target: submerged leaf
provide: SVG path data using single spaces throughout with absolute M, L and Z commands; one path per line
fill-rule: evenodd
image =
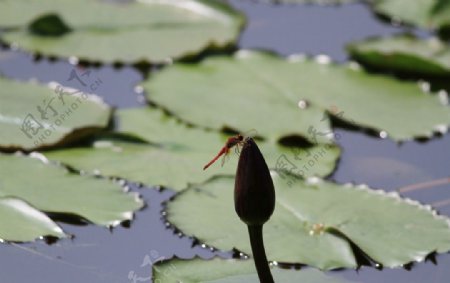
M 260 282 L 254 269 L 253 262 L 249 260 L 244 261 L 234 260 L 224 260 L 216 258 L 211 260 L 200 260 L 202 259 L 187 260 L 173 259 L 168 261 L 156 263 L 153 267 L 153 282 L 164 283 L 173 283 L 177 282 L 192 283 L 199 283 L 203 282 L 216 283 L 258 283 Z M 339 283 L 350 282 L 343 279 L 331 277 L 317 270 L 313 269 L 291 270 L 274 267 L 271 271 L 276 282 L 290 282 L 313 283 Z
M 18 241 L 22 242 L 35 240 L 37 238 L 45 236 L 51 236 L 61 238 L 66 237 L 66 235 L 61 228 L 46 215 L 22 200 L 14 197 L 0 197 L 0 241 Z M 0 191 L 2 190 L 2 186 L 0 183 Z
M 237 162 L 237 158 L 235 152 L 230 152 L 229 160 L 221 168 L 219 164 L 215 164 L 205 171 L 202 170 L 203 166 L 214 157 L 226 141 L 226 136 L 215 132 L 211 132 L 196 128 L 190 128 L 180 123 L 156 109 L 133 109 L 118 111 L 119 123 L 118 132 L 126 135 L 107 136 L 99 137 L 91 143 L 91 147 L 81 147 L 51 151 L 44 154 L 50 159 L 60 161 L 75 168 L 89 172 L 99 172 L 106 176 L 118 176 L 126 179 L 151 185 L 162 185 L 177 190 L 183 189 L 190 183 L 200 183 L 217 174 L 225 174 L 234 175 Z M 270 168 L 277 168 L 281 172 L 289 171 L 297 176 L 290 178 L 290 182 L 294 181 L 300 176 L 327 176 L 333 171 L 340 152 L 338 146 L 326 145 L 319 145 L 309 148 L 290 148 L 269 142 L 260 142 L 260 148 L 264 153 Z M 130 136 L 147 142 L 130 141 Z
M 17 27 L 1 34 L 2 39 L 9 43 L 15 43 L 20 47 L 28 51 L 35 52 L 45 55 L 53 55 L 65 57 L 74 56 L 87 60 L 110 62 L 117 61 L 132 63 L 140 61 L 149 61 L 153 63 L 161 63 L 171 59 L 194 55 L 208 48 L 223 48 L 232 44 L 237 38 L 244 21 L 243 17 L 228 5 L 216 0 L 209 1 L 197 0 L 128 1 L 72 0 L 45 0 L 39 1 L 5 0 L 0 2 L 0 27 Z M 71 28 L 71 32 L 59 37 L 48 37 L 29 32 L 27 25 L 34 19 L 48 13 L 54 13 Z M 49 25 L 43 21 L 51 19 L 41 19 L 41 24 Z
M 0 154 L 0 178 L 1 182 L 0 191 L 0 197 L 16 197 L 25 201 L 37 209 L 46 212 L 73 215 L 87 220 L 95 224 L 107 226 L 117 225 L 121 221 L 132 219 L 132 213 L 143 206 L 143 202 L 133 194 L 124 193 L 122 188 L 117 184 L 105 179 L 98 179 L 88 176 L 81 176 L 70 173 L 58 166 L 46 164 L 40 160 L 28 157 Z
M 274 261 L 306 264 L 323 269 L 331 269 L 357 266 L 357 258 L 351 244 L 354 244 L 374 261 L 388 267 L 397 267 L 412 261 L 422 261 L 429 253 L 450 251 L 450 227 L 448 219 L 437 214 L 429 208 L 409 200 L 402 199 L 396 195 L 373 190 L 360 186 L 343 185 L 312 179 L 308 182 L 299 182 L 293 187 L 288 186 L 284 180 L 275 175 L 274 180 L 277 197 L 275 211 L 271 219 L 265 224 L 264 231 L 265 245 L 268 259 Z M 173 201 L 167 204 L 168 220 L 184 233 L 197 237 L 200 241 L 217 248 L 224 250 L 235 248 L 249 254 L 251 250 L 246 235 L 247 231 L 233 213 L 232 198 L 233 178 L 217 178 L 198 186 L 193 186 L 179 194 Z
M 393 70 L 393 71 L 430 76 L 450 76 L 450 48 L 448 44 L 435 38 L 424 40 L 409 36 L 403 35 L 390 38 L 374 38 L 367 40 L 350 44 L 348 49 L 352 57 L 366 65 L 380 69 Z
M 71 90 L 61 94 L 47 86 L 20 82 L 0 78 L 0 149 L 9 150 L 23 149 L 29 151 L 36 149 L 65 144 L 89 135 L 107 127 L 111 113 L 111 108 L 94 95 L 89 95 L 76 90 Z
M 150 100 L 163 107 L 178 117 L 192 124 L 215 129 L 230 128 L 242 131 L 253 128 L 258 124 L 258 133 L 263 137 L 273 141 L 291 135 L 302 136 L 312 142 L 327 141 L 331 134 L 326 112 L 353 125 L 373 129 L 378 132 L 385 131 L 389 137 L 398 141 L 418 137 L 429 137 L 436 131 L 440 131 L 450 123 L 450 109 L 441 104 L 438 98 L 424 93 L 415 83 L 403 82 L 384 76 L 369 74 L 361 70 L 330 64 L 321 64 L 308 60 L 284 60 L 276 56 L 260 52 L 240 51 L 233 57 L 222 56 L 208 59 L 198 64 L 176 64 L 161 71 L 144 84 Z

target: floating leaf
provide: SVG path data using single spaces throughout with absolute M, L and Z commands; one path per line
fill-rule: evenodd
M 23 242 L 28 241 L 32 241 L 37 238 L 45 236 L 51 236 L 61 238 L 66 236 L 62 229 L 46 215 L 22 200 L 12 197 L 0 197 L 0 240 L 9 241 L 18 241 Z M 3 189 L 0 183 L 0 191 Z
M 111 109 L 96 96 L 68 89 L 66 94 L 61 94 L 47 86 L 39 85 L 32 83 L 23 83 L 0 78 L 0 149 L 11 150 L 23 149 L 28 151 L 36 149 L 65 144 L 89 135 L 107 126 L 111 115 Z M 61 87 L 61 86 L 52 84 L 52 86 Z M 74 93 L 70 96 L 67 93 Z M 65 89 L 61 88 L 57 91 Z
M 168 110 L 178 117 L 190 123 L 214 129 L 231 128 L 241 131 L 258 126 L 258 134 L 271 140 L 294 135 L 300 135 L 312 141 L 324 141 L 330 132 L 329 125 L 324 116 L 325 111 L 355 125 L 371 128 L 380 131 L 386 131 L 392 139 L 401 140 L 432 135 L 433 131 L 445 131 L 450 121 L 450 109 L 442 105 L 438 98 L 422 92 L 415 83 L 403 82 L 385 76 L 371 75 L 363 71 L 332 64 L 319 64 L 310 60 L 285 60 L 269 54 L 257 52 L 242 51 L 233 57 L 217 57 L 206 60 L 199 64 L 176 64 L 161 71 L 145 83 L 149 99 Z M 307 108 L 302 110 L 298 105 Z
M 362 63 L 378 69 L 384 69 L 407 73 L 414 73 L 429 76 L 450 76 L 450 48 L 448 44 L 436 38 L 425 40 L 419 39 L 412 36 L 397 36 L 390 38 L 374 38 L 349 45 L 348 49 L 352 57 Z
M 373 3 L 373 8 L 376 13 L 384 15 L 396 21 L 402 21 L 410 24 L 429 29 L 438 29 L 445 30 L 450 28 L 450 6 L 448 0 L 417 0 L 413 1 L 405 0 L 375 0 Z
M 208 132 L 204 130 L 187 126 L 181 123 L 172 117 L 167 115 L 160 110 L 155 108 L 138 108 L 136 109 L 120 109 L 115 113 L 118 119 L 116 132 L 144 140 L 150 143 L 162 145 L 169 148 L 191 150 L 206 150 L 211 151 L 211 155 L 217 152 L 224 143 L 226 139 L 226 135 L 221 135 L 215 132 Z
M 211 283 L 259 283 L 258 277 L 252 260 L 239 261 L 237 260 L 223 260 L 216 258 L 211 260 L 203 260 L 199 259 L 189 260 L 174 259 L 167 261 L 156 263 L 153 267 L 153 282 L 164 283 L 173 283 L 177 282 L 192 283 L 208 282 Z M 330 277 L 323 273 L 317 270 L 309 268 L 300 270 L 290 270 L 273 267 L 272 272 L 275 282 L 329 283 L 338 283 L 349 282 L 343 279 Z
M 220 134 L 186 126 L 156 109 L 132 109 L 118 111 L 119 123 L 118 132 L 128 135 L 100 137 L 93 141 L 90 147 L 84 147 L 65 149 L 47 152 L 46 156 L 51 159 L 60 161 L 75 168 L 90 172 L 96 172 L 108 176 L 116 176 L 147 184 L 166 186 L 178 190 L 185 188 L 188 183 L 200 183 L 217 174 L 235 174 L 237 160 L 233 151 L 228 161 L 220 168 L 220 161 L 203 172 L 202 167 L 214 157 L 225 143 L 226 136 Z M 269 166 L 273 168 L 281 166 L 280 162 L 286 165 L 286 170 L 298 175 L 311 176 L 326 176 L 332 172 L 340 152 L 338 147 L 330 145 L 319 145 L 309 148 L 289 148 L 268 142 L 262 142 L 260 147 L 266 156 Z M 130 141 L 130 137 L 142 139 L 150 143 Z M 289 180 L 295 180 L 298 176 Z
M 351 245 L 352 242 L 373 260 L 387 267 L 397 267 L 412 261 L 422 261 L 429 253 L 450 251 L 450 227 L 448 219 L 438 215 L 428 207 L 420 205 L 410 200 L 401 199 L 398 195 L 372 190 L 362 186 L 340 185 L 323 181 L 297 182 L 295 186 L 289 187 L 285 181 L 276 175 L 274 179 L 277 201 L 275 211 L 271 219 L 264 227 L 264 237 L 268 260 L 281 262 L 302 263 L 324 269 L 332 269 L 344 267 L 357 267 L 357 261 Z M 233 206 L 233 190 L 234 182 L 232 178 L 218 178 L 199 186 L 194 186 L 180 193 L 173 202 L 167 204 L 168 220 L 186 234 L 195 236 L 202 242 L 223 250 L 230 250 L 234 247 L 246 253 L 251 254 L 246 228 L 235 214 Z
M 275 140 L 284 136 L 297 135 L 308 137 L 308 130 L 311 125 L 316 126 L 319 132 L 328 133 L 330 129 L 328 120 L 319 123 L 323 115 L 323 111 L 313 105 L 302 110 L 297 107 L 297 103 L 302 98 L 298 91 L 292 90 L 273 76 L 273 72 L 279 73 L 278 77 L 282 77 L 280 64 L 284 62 L 275 57 L 258 53 L 252 53 L 250 57 L 238 57 L 234 58 L 222 57 L 207 60 L 200 64 L 177 64 L 157 74 L 144 84 L 151 100 L 159 104 L 181 119 L 197 125 L 219 130 L 229 128 L 244 132 L 257 126 L 258 134 L 268 139 Z M 330 141 L 318 136 L 323 141 Z M 188 106 L 194 103 L 195 107 Z M 248 66 L 254 62 L 253 66 Z
M 124 193 L 120 186 L 105 179 L 98 179 L 88 176 L 81 176 L 69 173 L 64 168 L 46 164 L 40 160 L 21 156 L 0 154 L 0 179 L 2 183 L 0 187 L 0 197 L 16 197 L 25 201 L 37 209 L 45 212 L 75 215 L 83 218 L 95 224 L 108 226 L 117 225 L 119 222 L 132 219 L 132 212 L 142 207 L 144 203 L 134 195 Z
M 36 2 L 12 0 L 0 1 L 0 26 L 7 27 L 17 27 L 4 33 L 2 37 L 6 42 L 13 43 L 26 50 L 46 55 L 53 55 L 65 57 L 74 56 L 84 59 L 108 62 L 119 61 L 129 63 L 145 60 L 155 63 L 160 63 L 171 58 L 177 58 L 194 55 L 208 48 L 222 48 L 233 43 L 237 38 L 244 21 L 243 17 L 229 6 L 218 1 L 184 0 L 142 1 L 131 1 L 119 2 L 115 1 L 81 0 L 76 1 L 64 0 L 48 0 Z M 30 32 L 27 25 L 39 21 L 43 26 L 45 20 L 50 20 L 49 14 L 59 15 L 61 22 L 67 24 L 71 31 L 59 37 L 52 37 Z

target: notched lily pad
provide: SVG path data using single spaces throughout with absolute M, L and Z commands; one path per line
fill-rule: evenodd
M 352 57 L 364 64 L 374 68 L 395 71 L 400 73 L 415 74 L 427 76 L 450 76 L 450 48 L 448 44 L 436 38 L 426 39 L 428 40 L 421 39 L 408 35 L 404 35 L 388 38 L 374 38 L 363 41 L 350 44 L 348 49 Z
M 0 241 L 8 241 L 21 242 L 32 241 L 41 237 L 50 236 L 60 238 L 66 237 L 66 235 L 61 228 L 46 215 L 23 200 L 13 197 L 0 197 Z M 2 189 L 2 185 L 0 182 L 0 192 Z
M 81 147 L 51 151 L 45 154 L 49 159 L 59 161 L 74 168 L 90 172 L 96 172 L 106 176 L 114 176 L 121 177 L 134 181 L 152 185 L 161 185 L 177 190 L 183 189 L 190 183 L 201 183 L 215 175 L 220 174 L 234 175 L 238 157 L 232 152 L 222 168 L 219 161 L 205 171 L 201 168 L 217 154 L 226 141 L 227 136 L 216 132 L 186 126 L 159 110 L 149 109 L 118 110 L 118 135 L 97 137 L 88 147 Z M 285 173 L 290 172 L 297 176 L 289 179 L 289 183 L 302 176 L 327 176 L 333 171 L 340 152 L 339 147 L 332 145 L 317 145 L 309 148 L 287 147 L 269 142 L 260 142 L 260 148 L 264 153 L 270 167 Z M 143 142 L 132 141 L 129 137 L 141 140 Z
M 209 1 L 197 0 L 130 1 L 117 1 L 83 0 L 76 1 L 64 0 L 46 0 L 33 3 L 29 1 L 19 0 L 0 1 L 0 27 L 6 27 L 11 28 L 1 36 L 4 41 L 17 44 L 20 48 L 45 55 L 52 55 L 64 57 L 75 56 L 85 60 L 112 62 L 134 63 L 142 61 L 148 61 L 152 63 L 162 63 L 168 60 L 191 56 L 210 48 L 223 48 L 233 45 L 239 34 L 244 22 L 244 17 L 228 5 L 216 0 Z M 29 25 L 36 25 L 35 19 L 39 18 L 40 26 L 49 26 L 54 18 L 50 17 L 41 17 L 50 13 L 56 15 L 72 32 L 50 37 L 46 34 L 29 32 Z
M 0 150 L 12 151 L 17 150 L 24 150 L 28 151 L 62 145 L 69 143 L 92 134 L 108 126 L 112 109 L 96 96 L 72 89 L 65 88 L 58 84 L 52 83 L 48 86 L 16 81 L 0 78 Z
M 298 181 L 294 186 L 290 186 L 278 176 L 274 176 L 276 192 L 276 207 L 273 216 L 264 226 L 264 235 L 268 260 L 282 262 L 306 264 L 323 269 L 330 269 L 359 266 L 357 256 L 363 256 L 367 261 L 387 267 L 397 267 L 412 261 L 421 261 L 432 252 L 442 253 L 450 250 L 450 227 L 448 218 L 438 215 L 429 207 L 420 205 L 414 201 L 403 199 L 396 195 L 370 189 L 364 186 L 340 185 L 312 178 L 306 182 Z M 230 178 L 217 178 L 198 186 L 193 186 L 182 192 L 171 202 L 167 203 L 167 220 L 183 232 L 196 237 L 199 241 L 223 250 L 235 248 L 251 255 L 246 228 L 234 213 L 233 200 L 234 179 Z
M 203 260 L 199 259 L 189 260 L 174 259 L 167 261 L 156 263 L 153 267 L 153 282 L 164 283 L 174 283 L 178 282 L 191 283 L 209 282 L 210 283 L 260 283 L 252 260 L 226 260 L 215 258 L 211 260 Z M 314 269 L 291 270 L 283 269 L 273 266 L 271 271 L 274 278 L 275 282 L 291 282 L 314 283 L 338 283 L 351 282 L 340 278 L 328 276 L 324 273 Z
M 114 226 L 125 220 L 131 220 L 133 211 L 140 209 L 143 205 L 143 201 L 136 195 L 129 193 L 124 193 L 123 189 L 109 180 L 77 175 L 69 172 L 62 167 L 44 163 L 45 159 L 39 154 L 32 154 L 40 159 L 21 156 L 0 154 L 0 178 L 1 182 L 0 191 L 0 197 L 13 197 L 21 199 L 43 212 L 74 215 L 98 225 Z
M 389 137 L 395 140 L 401 140 L 432 136 L 434 132 L 446 132 L 450 121 L 450 109 L 442 104 L 438 98 L 425 93 L 414 83 L 399 81 L 386 76 L 368 74 L 362 70 L 333 64 L 320 64 L 311 60 L 293 57 L 288 60 L 266 53 L 247 51 L 240 51 L 233 57 L 220 56 L 208 59 L 198 64 L 175 64 L 156 74 L 144 84 L 149 99 L 168 110 L 176 116 L 192 124 L 214 129 L 231 128 L 243 132 L 257 126 L 259 135 L 272 141 L 291 135 L 299 135 L 313 142 L 327 142 L 332 135 L 326 114 L 332 115 L 353 125 L 373 129 L 378 132 L 386 132 Z

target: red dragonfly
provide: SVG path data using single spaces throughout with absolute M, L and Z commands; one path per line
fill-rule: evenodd
M 233 147 L 238 146 L 235 148 L 237 153 L 239 152 L 239 146 L 243 146 L 247 138 L 256 135 L 256 130 L 250 130 L 250 131 L 245 134 L 246 135 L 239 134 L 232 137 L 228 138 L 225 144 L 216 156 L 208 163 L 203 167 L 203 170 L 205 170 L 209 167 L 215 162 L 223 155 L 222 161 L 221 163 L 222 167 L 225 162 L 227 156 L 229 155 L 230 151 Z M 248 134 L 250 133 L 251 135 Z

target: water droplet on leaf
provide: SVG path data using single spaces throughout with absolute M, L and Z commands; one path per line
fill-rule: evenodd
M 438 96 L 441 103 L 445 106 L 447 106 L 449 102 L 448 94 L 447 91 L 443 90 L 441 90 L 438 92 Z
M 307 109 L 309 106 L 309 104 L 307 100 L 300 100 L 298 103 L 298 107 L 301 109 Z
M 321 55 L 316 56 L 315 60 L 320 64 L 330 64 L 331 62 L 331 58 L 329 56 L 321 54 Z

